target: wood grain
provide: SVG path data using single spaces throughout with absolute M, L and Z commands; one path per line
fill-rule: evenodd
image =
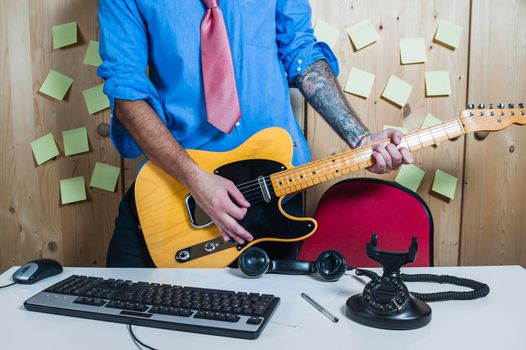
M 431 113 L 445 121 L 459 116 L 465 105 L 468 50 L 468 25 L 469 1 L 446 0 L 442 1 L 390 1 L 340 0 L 330 1 L 312 0 L 313 22 L 320 19 L 340 28 L 340 36 L 335 51 L 340 63 L 339 82 L 343 87 L 352 66 L 376 74 L 370 98 L 364 99 L 346 93 L 348 100 L 371 131 L 382 130 L 384 124 L 402 126 L 410 130 L 419 128 L 426 114 Z M 427 149 L 417 153 L 415 163 L 427 172 L 418 192 L 429 205 L 435 220 L 435 265 L 458 265 L 460 225 L 461 190 L 457 188 L 455 199 L 448 202 L 429 193 L 435 168 L 439 168 L 462 179 L 463 163 L 463 140 L 453 142 L 442 143 L 437 149 Z M 306 119 L 307 138 L 311 147 L 314 160 L 340 152 L 348 148 L 313 109 L 308 107 Z M 345 29 L 365 19 L 370 19 L 381 37 L 377 42 L 356 52 L 352 48 Z M 449 70 L 452 94 L 448 97 L 425 98 L 424 70 Z M 380 97 L 392 73 L 414 86 L 406 106 L 401 110 Z M 427 62 L 423 64 L 401 65 L 399 54 L 399 39 L 424 37 L 427 49 Z M 464 29 L 459 47 L 453 51 L 432 42 L 440 18 L 462 25 Z M 321 195 L 328 186 L 319 186 L 308 192 L 307 213 L 312 214 Z M 357 172 L 354 177 L 375 176 L 365 171 Z M 395 173 L 378 177 L 394 180 Z
M 0 203 L 2 235 L 0 239 L 0 270 L 39 257 L 52 257 L 69 266 L 104 266 L 107 246 L 112 232 L 121 192 L 113 193 L 87 188 L 88 201 L 64 206 L 60 206 L 59 180 L 80 175 L 89 183 L 94 166 L 97 161 L 120 166 L 120 159 L 111 145 L 109 139 L 99 136 L 96 129 L 100 122 L 109 120 L 109 111 L 89 116 L 81 91 L 101 83 L 96 73 L 96 68 L 82 64 L 89 40 L 98 40 L 97 1 L 91 0 L 36 0 L 24 1 L 1 1 L 0 9 L 2 32 L 0 64 L 2 68 L 0 129 L 2 148 L 0 155 L 3 164 L 10 164 L 0 168 L 0 191 L 9 201 Z M 63 155 L 62 130 L 87 126 L 91 152 L 69 157 L 61 156 L 36 168 L 29 142 L 51 131 Z M 74 78 L 74 83 L 63 101 L 56 101 L 37 92 L 50 68 Z M 51 26 L 71 21 L 78 21 L 78 44 L 52 51 Z
M 473 136 L 467 138 L 466 147 L 462 233 L 462 242 L 460 260 L 461 265 L 498 264 L 520 264 L 526 267 L 526 183 L 524 179 L 526 173 L 526 127 L 516 125 L 498 133 L 492 133 L 483 141 L 476 140 Z M 526 2 L 521 0 L 499 1 L 479 0 L 473 1 L 472 14 L 471 51 L 469 89 L 469 101 L 473 103 L 484 103 L 489 104 L 526 102 L 526 27 L 523 22 L 526 17 Z M 495 14 L 502 14 L 501 20 L 495 20 Z

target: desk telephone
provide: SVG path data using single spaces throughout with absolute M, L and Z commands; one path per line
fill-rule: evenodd
M 377 248 L 378 235 L 372 234 L 370 242 L 366 246 L 368 257 L 382 265 L 383 269 L 382 276 L 370 270 L 356 268 L 348 266 L 343 255 L 335 251 L 322 252 L 315 262 L 302 261 L 270 260 L 268 256 L 261 248 L 251 247 L 241 254 L 238 263 L 241 271 L 250 277 L 258 277 L 266 273 L 299 274 L 316 274 L 322 279 L 328 281 L 334 281 L 338 279 L 348 270 L 355 270 L 356 275 L 370 278 L 362 293 L 350 297 L 346 302 L 345 311 L 346 316 L 356 322 L 372 327 L 387 329 L 406 330 L 423 327 L 431 321 L 431 309 L 427 302 L 451 300 L 470 300 L 485 297 L 490 290 L 488 285 L 474 280 L 446 275 L 418 274 L 403 274 L 399 272 L 401 267 L 415 260 L 418 246 L 417 238 L 413 237 L 408 252 L 394 252 L 382 251 Z M 432 293 L 424 293 L 410 292 L 404 282 L 423 282 L 446 283 L 471 288 L 471 291 L 452 291 Z

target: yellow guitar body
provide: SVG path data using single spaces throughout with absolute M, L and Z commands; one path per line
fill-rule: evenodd
M 272 227 L 277 233 L 267 237 L 260 235 L 253 241 L 240 247 L 234 243 L 230 243 L 228 248 L 218 249 L 214 252 L 198 258 L 182 261 L 176 260 L 176 254 L 184 248 L 222 240 L 220 232 L 215 225 L 202 228 L 197 228 L 192 225 L 185 201 L 190 192 L 175 179 L 151 162 L 146 162 L 140 171 L 136 180 L 135 189 L 136 202 L 141 228 L 150 254 L 157 267 L 206 268 L 226 267 L 236 259 L 247 248 L 259 242 L 266 241 L 296 241 L 304 239 L 314 233 L 316 229 L 316 221 L 311 218 L 292 217 L 281 208 L 283 197 L 277 199 L 279 210 L 286 219 L 308 224 L 309 230 L 305 231 L 300 237 L 287 238 L 279 237 L 280 227 Z M 282 128 L 268 128 L 255 134 L 238 147 L 226 152 L 213 152 L 198 150 L 187 150 L 190 157 L 204 170 L 211 173 L 224 165 L 245 160 L 270 160 L 283 164 L 287 169 L 292 167 L 293 144 L 290 135 Z

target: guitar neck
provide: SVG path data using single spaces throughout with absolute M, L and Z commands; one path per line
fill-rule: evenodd
M 347 151 L 337 155 L 328 157 L 303 165 L 272 174 L 270 178 L 273 189 L 276 196 L 280 197 L 298 192 L 321 183 L 334 179 L 371 166 L 375 163 L 372 153 L 372 149 L 375 144 L 362 147 Z M 439 125 L 419 130 L 405 135 L 397 148 L 407 148 L 413 152 L 429 146 L 435 145 L 448 140 L 457 138 L 466 133 L 460 119 L 457 118 Z M 391 140 L 386 140 L 376 143 L 385 145 L 389 144 Z

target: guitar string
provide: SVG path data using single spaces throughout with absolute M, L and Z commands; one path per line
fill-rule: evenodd
M 455 129 L 462 125 L 457 117 L 457 119 L 452 120 L 405 136 L 405 142 L 412 141 L 417 139 L 420 144 L 424 146 L 420 140 L 420 136 L 430 137 L 434 140 L 433 130 L 438 129 L 442 129 L 447 132 L 449 130 Z M 333 158 L 332 158 L 312 162 L 298 167 L 297 171 L 295 168 L 284 170 L 284 172 L 296 173 L 294 175 L 298 176 L 300 170 L 304 171 L 306 166 L 311 167 L 325 166 L 334 162 Z M 257 179 L 256 179 L 237 185 L 236 185 L 243 194 L 250 195 L 250 192 L 261 190 Z M 370 156 L 372 146 L 367 148 L 357 151 L 355 155 L 351 154 L 355 163 L 361 162 Z M 486 119 L 483 124 L 482 122 L 478 125 L 485 126 L 489 125 L 495 122 Z M 471 119 L 485 119 L 485 116 L 475 116 Z M 266 184 L 269 185 L 267 181 L 271 176 L 266 176 L 264 179 Z M 356 170 L 360 170 L 358 165 Z M 495 117 L 502 117 L 500 116 L 492 116 Z M 276 173 L 271 175 L 276 175 Z M 247 190 L 251 188 L 248 192 Z
M 447 135 L 447 129 L 458 128 L 457 120 L 453 120 L 421 131 L 405 137 L 405 142 L 408 143 L 414 139 L 418 139 L 418 142 L 423 146 L 419 135 L 429 134 L 434 141 L 432 129 L 439 128 L 445 130 Z M 371 157 L 372 146 L 361 150 L 357 152 L 357 154 L 353 156 L 353 161 L 357 167 L 355 170 L 354 170 L 349 166 L 347 167 L 352 171 L 361 170 L 360 166 L 355 163 L 359 163 L 366 159 Z M 334 163 L 332 156 L 331 158 L 317 161 L 308 164 L 309 167 L 318 166 L 322 165 L 327 180 L 330 180 L 327 175 L 327 173 L 325 170 L 325 165 L 329 164 Z M 257 191 L 256 196 L 246 200 L 250 201 L 259 197 L 263 198 L 260 189 L 259 182 L 254 189 L 247 191 L 246 190 L 252 186 L 245 186 L 245 189 L 242 193 L 248 197 L 250 192 Z M 293 169 L 285 170 L 285 172 L 289 171 L 291 173 L 295 172 L 295 174 L 291 174 L 298 176 L 299 170 L 295 170 Z M 333 173 L 333 178 L 335 178 L 334 172 L 331 170 L 332 175 Z M 288 178 L 290 183 L 292 183 L 292 179 Z M 266 176 L 265 180 L 271 176 Z M 288 186 L 290 190 L 293 186 Z M 455 126 L 450 124 L 455 123 Z M 294 183 L 294 187 L 296 187 L 295 182 Z M 297 168 L 303 168 L 301 166 Z M 342 169 L 341 165 L 339 169 Z M 296 188 L 293 189 L 296 191 Z M 300 190 L 302 189 L 300 186 Z
M 296 172 L 297 176 L 300 168 L 309 167 L 315 167 L 322 166 L 333 163 L 332 156 L 331 158 L 318 160 L 301 166 L 297 166 L 298 170 L 293 170 L 296 168 L 287 169 L 282 172 Z M 259 183 L 257 179 L 236 185 L 243 194 L 252 192 L 252 191 L 260 189 Z M 352 155 L 355 163 L 360 162 L 364 160 L 368 157 L 370 157 L 372 146 L 359 150 L 355 150 L 356 154 Z M 433 138 L 431 129 L 438 128 L 443 128 L 444 125 L 448 123 L 452 123 L 452 120 L 439 126 L 428 128 L 430 129 L 425 129 L 426 133 L 431 134 L 431 137 Z M 421 138 L 417 135 L 413 134 L 405 136 L 406 142 L 415 139 L 415 140 Z M 448 125 L 447 128 L 449 129 L 456 128 L 458 125 Z M 278 174 L 280 172 L 264 177 L 265 180 L 269 180 L 270 176 Z M 250 192 L 245 190 L 252 188 Z M 422 132 L 417 132 L 424 134 L 424 129 Z M 356 169 L 359 170 L 359 167 Z

